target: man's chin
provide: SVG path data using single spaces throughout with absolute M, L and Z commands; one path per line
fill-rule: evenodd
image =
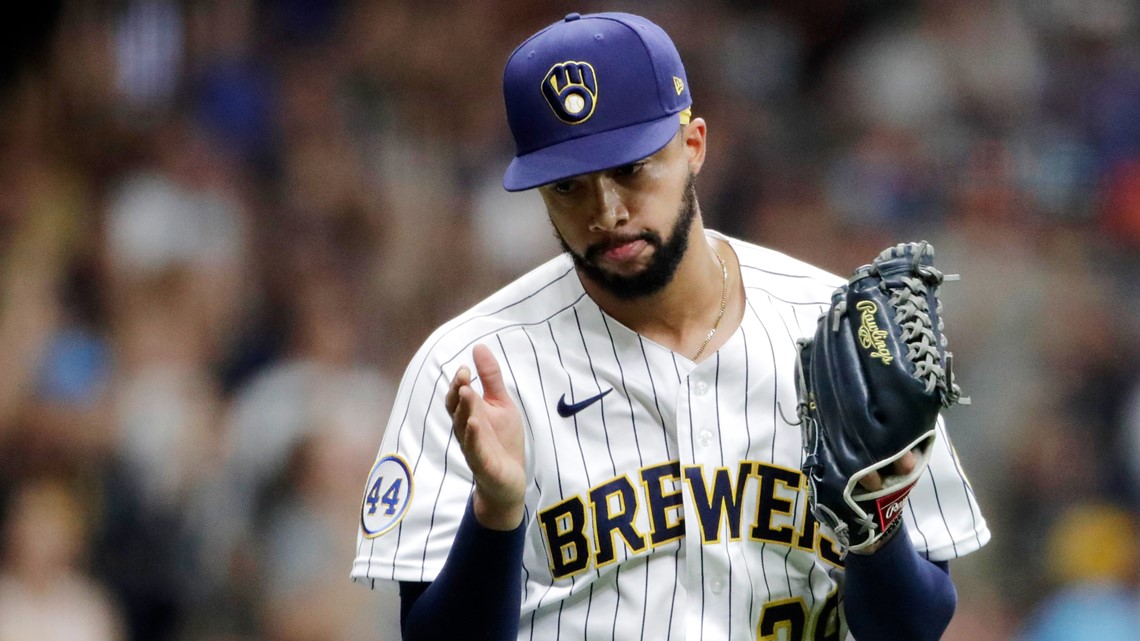
M 632 260 L 621 260 L 613 261 L 603 258 L 589 261 L 591 272 L 602 275 L 607 279 L 638 279 L 654 268 L 653 254 L 651 250 Z
M 672 278 L 672 273 L 665 274 L 659 270 L 654 270 L 652 265 L 643 265 L 632 267 L 629 272 L 619 272 L 606 269 L 594 264 L 579 264 L 579 272 L 596 285 L 619 299 L 628 300 L 634 300 L 651 296 L 663 290 Z

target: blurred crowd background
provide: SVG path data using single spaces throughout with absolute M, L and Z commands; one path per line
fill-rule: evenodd
M 686 62 L 696 113 L 709 123 L 709 158 L 697 187 L 706 225 L 846 273 L 895 241 L 927 239 L 937 248 L 939 266 L 963 278 L 944 287 L 945 315 L 960 382 L 974 403 L 948 412 L 950 430 L 995 536 L 989 546 L 952 566 L 962 600 L 947 640 L 1138 639 L 1140 594 L 1137 590 L 1140 488 L 1140 6 L 1132 0 L 745 0 L 571 3 L 548 0 L 57 0 L 23 6 L 29 18 L 4 20 L 0 102 L 0 638 L 16 641 L 337 641 L 397 638 L 393 594 L 359 588 L 348 580 L 360 499 L 403 366 L 432 328 L 559 250 L 535 194 L 505 194 L 499 178 L 513 151 L 502 108 L 500 77 L 506 57 L 522 38 L 571 11 L 634 10 L 670 31 Z

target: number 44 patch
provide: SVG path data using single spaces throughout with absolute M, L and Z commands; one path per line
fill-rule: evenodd
M 366 538 L 374 538 L 388 532 L 398 524 L 405 514 L 411 501 L 413 490 L 412 476 L 408 465 L 399 455 L 387 455 L 377 461 L 369 475 L 361 508 L 361 527 Z

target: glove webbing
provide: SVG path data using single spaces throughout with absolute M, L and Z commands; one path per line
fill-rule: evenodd
M 915 366 L 914 375 L 925 382 L 925 391 L 929 393 L 939 388 L 942 404 L 947 407 L 960 399 L 960 389 L 951 381 L 950 362 L 951 355 L 947 354 L 947 368 L 941 366 L 941 351 L 946 345 L 945 335 L 940 342 L 934 334 L 927 297 L 928 291 L 926 282 L 921 278 L 902 276 L 901 280 L 905 287 L 891 289 L 891 304 L 896 309 L 894 319 L 902 329 L 902 337 L 908 347 L 907 357 Z M 943 324 L 939 315 L 939 331 Z M 941 301 L 936 312 L 941 313 Z
M 916 365 L 915 376 L 925 380 L 927 393 L 934 391 L 940 378 L 945 376 L 945 372 L 939 362 L 940 358 L 937 341 L 932 329 L 932 323 L 926 298 L 927 289 L 921 279 L 905 276 L 901 278 L 906 287 L 893 289 L 891 293 L 891 303 L 895 310 L 895 321 L 903 329 L 901 338 L 906 341 L 908 348 L 907 358 Z

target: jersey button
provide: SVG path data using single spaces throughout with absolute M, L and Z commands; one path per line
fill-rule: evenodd
M 703 396 L 707 394 L 709 390 L 709 386 L 706 382 L 702 381 L 698 381 L 695 385 L 694 390 L 697 396 Z
M 702 429 L 698 434 L 698 440 L 701 446 L 707 446 L 711 443 L 713 435 L 711 431 L 707 429 Z
M 725 585 L 724 581 L 718 578 L 711 581 L 710 585 L 710 589 L 713 594 L 719 595 L 723 592 Z

